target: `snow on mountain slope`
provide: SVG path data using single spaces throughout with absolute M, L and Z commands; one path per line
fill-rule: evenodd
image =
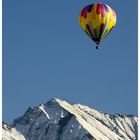
M 15 128 L 11 128 L 11 126 L 7 125 L 9 124 L 3 123 L 2 126 L 2 140 L 25 140 L 24 136 L 21 134 L 20 135 L 20 131 L 19 133 Z
M 122 114 L 111 115 L 97 111 L 86 106 L 79 104 L 72 105 L 64 101 L 57 99 L 53 99 L 51 100 L 45 104 L 41 104 L 38 106 L 33 108 L 29 107 L 29 108 L 22 117 L 15 119 L 12 125 L 13 129 L 15 128 L 18 131 L 24 136 L 26 140 L 138 140 L 137 136 L 138 118 L 134 116 L 130 115 L 120 115 Z M 12 140 L 10 138 L 6 140 Z M 22 140 L 22 137 L 21 139 L 18 140 Z

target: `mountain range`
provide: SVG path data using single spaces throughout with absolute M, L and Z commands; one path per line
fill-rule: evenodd
M 71 104 L 65 101 L 58 99 L 54 98 L 46 103 L 33 107 L 29 107 L 23 116 L 19 117 L 14 120 L 12 124 L 8 124 L 3 121 L 2 128 L 2 140 L 138 140 L 138 116 L 128 115 L 118 114 L 112 115 L 98 111 L 94 109 L 84 105 L 78 104 Z

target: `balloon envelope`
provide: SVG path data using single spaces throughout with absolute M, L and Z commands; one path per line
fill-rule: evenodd
M 82 28 L 91 39 L 98 45 L 110 32 L 115 25 L 116 23 L 116 15 L 114 10 L 109 6 L 105 4 L 99 3 L 94 3 L 96 4 L 92 4 L 88 5 L 82 9 L 81 13 L 79 17 L 79 22 Z

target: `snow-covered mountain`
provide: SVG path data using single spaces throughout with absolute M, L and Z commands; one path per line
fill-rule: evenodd
M 72 105 L 65 101 L 64 101 L 57 99 L 53 99 L 51 100 L 45 104 L 40 104 L 39 106 L 33 107 L 34 108 L 30 107 L 28 109 L 22 117 L 17 117 L 19 118 L 15 119 L 12 125 L 3 124 L 3 140 L 138 140 L 137 134 L 138 128 L 138 119 L 136 116 L 130 115 L 123 115 L 119 114 L 113 115 L 108 115 L 110 114 L 100 112 L 96 110 L 80 104 L 76 104 Z
M 24 136 L 14 128 L 13 128 L 9 125 L 3 122 L 2 127 L 2 140 L 25 140 Z

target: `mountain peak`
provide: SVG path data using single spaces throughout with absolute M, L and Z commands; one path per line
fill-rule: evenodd
M 28 140 L 39 140 L 37 139 L 46 140 L 67 140 L 81 140 L 95 140 L 93 139 L 100 140 L 122 140 L 126 139 L 129 140 L 137 140 L 137 124 L 138 120 L 137 117 L 131 117 L 124 115 L 120 114 L 116 115 L 112 115 L 105 113 L 100 112 L 96 110 L 80 104 L 76 104 L 72 105 L 66 101 L 55 98 L 54 98 L 50 100 L 45 104 L 41 104 L 38 106 L 32 108 L 30 106 L 23 116 L 19 117 L 15 119 L 12 127 L 18 131 Z M 12 139 L 7 139 L 10 140 Z
M 58 103 L 62 102 L 64 101 L 57 98 L 53 98 L 49 100 L 46 104 L 47 105 L 51 105 L 60 104 Z

